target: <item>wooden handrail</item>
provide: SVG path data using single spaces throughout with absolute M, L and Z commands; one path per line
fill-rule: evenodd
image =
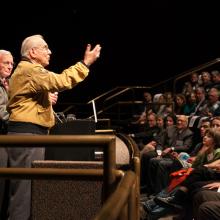
M 137 151 L 130 138 L 129 137 L 130 144 L 135 148 L 132 155 L 133 169 L 129 171 L 128 170 L 124 176 L 124 171 L 116 169 L 115 154 L 115 135 L 109 135 L 40 135 L 32 136 L 0 135 L 0 147 L 29 147 L 27 146 L 37 147 L 48 146 L 46 147 L 63 146 L 74 147 L 75 144 L 83 146 L 87 144 L 99 144 L 103 145 L 104 155 L 104 169 L 89 169 L 43 168 L 0 168 L 0 178 L 19 179 L 32 179 L 65 180 L 70 180 L 77 177 L 94 178 L 99 178 L 104 176 L 104 203 L 103 208 L 100 213 L 102 213 L 106 206 L 108 207 L 110 202 L 120 195 L 120 202 L 117 198 L 117 208 L 108 218 L 102 217 L 99 219 L 113 219 L 112 216 L 119 215 L 124 219 L 124 215 L 129 216 L 129 219 L 139 219 L 139 178 L 140 162 Z M 116 180 L 120 177 L 121 181 L 120 183 L 116 185 Z M 120 206 L 125 211 L 120 212 Z
M 120 215 L 126 204 L 131 207 L 129 215 L 130 219 L 137 219 L 135 211 L 136 202 L 134 202 L 134 199 L 129 200 L 129 196 L 133 196 L 134 185 L 136 180 L 136 176 L 134 172 L 132 171 L 126 171 L 125 174 L 116 190 L 112 194 L 105 202 L 99 213 L 96 215 L 95 220 L 117 220 Z M 121 219 L 126 219 L 126 217 L 125 217 Z M 128 215 L 128 210 L 127 213 Z
M 87 145 L 84 144 L 99 144 L 103 148 L 104 156 L 104 197 L 105 199 L 110 195 L 113 190 L 115 186 L 116 178 L 114 170 L 116 170 L 116 139 L 114 135 L 33 135 L 29 136 L 23 135 L 0 135 L 0 147 L 26 147 L 30 146 L 35 147 L 43 147 L 65 146 L 72 147 L 80 145 L 83 147 Z
M 86 144 L 92 144 L 92 145 L 96 144 L 105 145 L 109 144 L 112 140 L 116 140 L 114 135 L 32 135 L 28 136 L 24 135 L 0 135 L 0 147 L 2 144 L 5 148 L 5 146 L 10 147 L 27 147 L 27 145 L 30 145 L 36 147 L 41 147 L 45 145 L 47 145 L 47 147 L 53 147 L 56 145 L 64 145 L 68 147 L 74 147 L 73 144 L 78 144 L 82 145 L 82 147 Z
M 0 168 L 0 178 L 19 179 L 40 179 L 67 180 L 72 180 L 74 176 L 75 177 L 102 177 L 104 173 L 103 169 L 84 169 L 76 168 L 78 169 L 72 168 L 21 168 Z M 114 170 L 116 177 L 122 177 L 123 173 L 122 171 L 118 170 Z

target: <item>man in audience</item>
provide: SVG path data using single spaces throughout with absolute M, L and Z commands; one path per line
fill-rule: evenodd
M 206 116 L 211 117 L 216 116 L 220 116 L 220 108 L 219 93 L 218 89 L 214 87 L 213 87 L 209 90 L 208 95 L 208 101 L 206 105 L 204 107 L 202 112 L 202 116 Z
M 193 210 L 194 214 L 193 214 L 196 219 L 203 220 L 209 220 L 207 219 L 214 220 L 219 220 L 220 218 L 220 195 L 219 191 L 220 187 L 220 182 L 215 182 L 208 184 L 202 189 L 198 192 L 197 192 L 193 198 Z
M 204 88 L 202 87 L 197 87 L 195 91 L 196 96 L 197 104 L 195 108 L 194 112 L 191 113 L 191 116 L 195 115 L 199 116 L 202 115 L 202 112 L 206 105 L 208 101 L 206 98 L 206 93 Z
M 136 142 L 140 150 L 142 150 L 146 144 L 155 139 L 153 138 L 160 132 L 160 128 L 157 125 L 157 117 L 155 113 L 151 113 L 147 115 L 147 125 L 146 123 L 144 131 L 135 133 L 133 134 L 129 134 Z
M 148 182 L 151 193 L 158 193 L 168 185 L 169 181 L 169 174 L 174 171 L 180 168 L 180 164 L 174 164 L 175 162 L 172 155 L 175 151 L 177 153 L 181 152 L 185 152 L 189 153 L 191 149 L 192 145 L 193 137 L 193 133 L 188 127 L 188 120 L 187 116 L 183 115 L 178 115 L 177 122 L 176 126 L 171 127 L 167 129 L 164 146 L 162 147 L 163 149 L 161 156 L 159 156 L 150 160 L 148 170 L 146 170 L 146 174 L 148 177 Z

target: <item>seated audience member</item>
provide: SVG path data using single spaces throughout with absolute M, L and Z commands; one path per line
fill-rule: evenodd
M 210 88 L 213 87 L 218 88 L 216 89 L 220 90 L 220 74 L 219 70 L 214 70 L 212 71 L 211 72 L 212 83 L 210 87 Z
M 152 104 L 151 106 L 152 101 L 152 97 L 151 93 L 150 93 L 146 91 L 144 91 L 143 96 L 143 104 L 140 112 L 143 113 L 143 112 L 147 113 L 147 114 L 152 112 Z
M 147 115 L 153 112 L 152 107 L 152 96 L 150 92 L 144 91 L 143 94 L 143 101 L 141 105 L 138 105 L 137 109 L 135 110 L 135 114 L 132 115 L 132 118 L 126 119 L 128 120 L 121 121 L 118 123 L 121 127 L 122 128 L 120 129 L 125 131 L 123 132 L 128 134 L 131 133 L 135 133 L 143 131 L 147 123 Z
M 156 150 L 156 148 L 155 148 L 158 143 L 162 143 L 164 142 L 165 134 L 164 121 L 164 117 L 161 115 L 156 115 L 156 120 L 157 126 L 159 129 L 157 133 L 153 138 L 153 140 L 146 144 L 140 152 L 140 156 L 142 157 L 142 155 L 150 151 Z
M 173 166 L 173 160 L 169 155 L 174 152 L 189 152 L 192 146 L 192 142 L 193 132 L 187 127 L 188 123 L 187 116 L 181 115 L 177 117 L 177 122 L 176 126 L 172 126 L 167 128 L 164 139 L 165 141 L 161 146 L 157 146 L 157 148 L 162 150 L 161 156 L 157 156 L 151 159 L 150 160 L 149 155 L 143 156 L 141 164 L 141 169 L 143 169 L 142 174 L 142 178 L 147 180 L 146 184 L 148 189 L 148 193 L 151 194 L 159 192 L 168 185 L 170 172 L 181 168 Z
M 208 92 L 210 88 L 210 87 L 212 84 L 211 74 L 207 71 L 203 71 L 201 74 L 201 79 L 202 83 L 201 86 L 204 87 L 205 91 Z
M 197 72 L 193 72 L 190 76 L 190 80 L 185 83 L 182 90 L 182 94 L 186 95 L 185 96 L 190 94 L 191 92 L 195 91 L 198 86 L 199 88 L 199 76 Z
M 164 95 L 162 94 L 157 94 L 158 96 L 158 100 L 156 101 L 154 101 L 154 112 L 158 115 L 163 115 L 164 117 L 169 113 L 167 107 L 167 102 Z
M 165 92 L 164 94 L 165 100 L 167 104 L 166 105 L 165 113 L 164 115 L 165 117 L 170 114 L 173 114 L 174 108 L 174 103 L 173 96 L 172 92 Z
M 184 109 L 186 104 L 186 100 L 185 95 L 179 93 L 178 95 L 177 93 L 174 99 L 174 113 L 177 115 L 184 115 Z
M 214 117 L 215 116 L 220 116 L 220 105 L 219 96 L 219 92 L 217 88 L 212 87 L 209 91 L 208 94 L 208 100 L 206 106 L 205 104 L 201 113 L 202 116 Z
M 169 174 L 174 171 L 180 168 L 180 165 L 174 166 L 174 162 L 172 156 L 170 157 L 174 152 L 180 153 L 181 152 L 185 152 L 189 153 L 190 149 L 191 149 L 192 145 L 193 132 L 188 128 L 188 121 L 187 116 L 183 115 L 179 115 L 177 119 L 177 123 L 176 126 L 168 128 L 166 133 L 164 146 L 162 147 L 163 149 L 162 153 L 160 157 L 152 158 L 149 162 L 149 168 L 147 174 L 149 181 L 148 180 L 149 188 L 153 192 L 151 193 L 155 193 L 159 192 L 168 185 L 169 179 Z
M 207 153 L 207 151 L 208 151 L 213 148 L 213 144 L 209 141 L 208 142 L 206 137 L 206 140 L 204 139 L 203 143 L 201 143 L 197 144 L 190 155 L 192 156 L 188 159 L 189 164 L 190 163 L 192 163 L 194 168 L 196 167 L 200 167 L 201 165 L 201 163 L 206 163 L 206 160 L 205 162 L 202 160 L 198 160 L 198 162 L 194 163 L 195 160 L 197 155 L 198 158 Z M 146 209 L 151 212 L 151 210 L 154 214 L 154 206 L 155 208 L 155 212 L 158 211 L 157 214 L 158 216 L 162 216 L 167 213 L 172 211 L 172 208 L 167 208 L 167 209 L 162 206 L 156 208 L 156 204 L 149 200 L 144 200 L 142 206 L 143 204 L 143 208 Z M 209 129 L 210 125 L 210 120 L 207 118 L 206 118 L 202 120 L 200 129 L 201 135 L 202 136 L 204 137 L 205 134 L 209 132 L 210 131 L 206 129 Z M 192 210 L 191 206 L 190 201 L 185 204 L 188 204 L 184 207 L 186 210 L 184 217 L 184 219 L 189 220 L 187 219 L 192 219 Z M 164 188 L 158 195 L 158 196 L 163 195 L 167 190 L 167 188 Z M 149 204 L 154 205 L 150 207 L 149 208 Z M 171 195 L 174 190 L 175 192 L 175 188 L 171 193 Z M 217 153 L 215 157 L 217 158 Z M 215 124 L 217 121 L 214 122 L 214 123 Z M 209 158 L 207 159 L 211 159 L 213 158 Z
M 193 215 L 194 219 L 203 220 L 219 220 L 220 218 L 220 194 L 218 191 L 220 188 L 220 180 L 217 181 L 219 182 L 213 182 L 208 184 L 204 186 L 193 196 Z
M 190 154 L 189 154 L 190 156 L 187 161 L 187 162 L 192 164 L 195 160 L 198 153 L 201 153 L 205 151 L 206 150 L 206 146 L 204 145 L 203 144 L 201 139 L 201 142 L 197 143 L 193 148 Z M 209 118 L 206 118 L 202 120 L 200 127 L 200 137 L 202 140 L 205 135 L 206 130 L 210 128 L 211 126 L 211 122 Z
M 175 114 L 171 113 L 169 113 L 165 118 L 165 128 L 167 128 L 171 126 L 175 126 L 176 124 L 177 118 Z
M 193 92 L 193 88 L 190 82 L 185 82 L 184 87 L 182 93 L 184 96 L 188 96 Z
M 211 118 L 211 127 L 214 128 L 215 128 L 220 130 L 220 116 L 216 116 L 216 117 Z
M 195 110 L 197 104 L 196 103 L 196 96 L 194 90 L 193 92 L 186 96 L 186 103 L 184 109 L 184 114 L 187 115 L 191 115 Z
M 141 191 L 144 192 L 148 190 L 147 182 L 148 182 L 147 176 L 146 173 L 148 171 L 148 167 L 150 159 L 158 156 L 158 154 L 160 155 L 163 149 L 162 146 L 164 145 L 165 139 L 166 131 L 168 128 L 176 125 L 176 121 L 177 119 L 175 115 L 173 114 L 168 114 L 164 120 L 165 122 L 165 129 L 160 133 L 161 135 L 155 137 L 154 140 L 146 145 L 147 149 L 146 151 L 145 149 L 141 151 L 141 159 L 140 157 L 141 163 L 141 173 L 140 177 L 141 181 Z
M 197 87 L 195 91 L 196 97 L 196 106 L 194 112 L 193 112 L 189 115 L 194 116 L 192 115 L 202 116 L 203 114 L 202 115 L 203 110 L 207 104 L 208 100 L 206 98 L 206 93 L 204 88 L 202 87 L 198 87 L 198 89 Z
M 152 104 L 151 106 L 152 101 L 152 97 L 151 93 L 150 93 L 146 91 L 144 91 L 143 94 L 143 104 L 141 106 L 139 112 L 138 110 L 138 115 L 134 115 L 135 118 L 137 118 L 136 120 L 131 123 L 133 124 L 146 124 L 146 117 L 149 113 L 153 112 L 152 109 Z
M 173 207 L 171 208 L 182 210 L 184 206 L 184 203 L 188 196 L 192 197 L 196 193 L 203 187 L 211 187 L 215 185 L 207 185 L 207 183 L 218 181 L 220 180 L 220 173 L 218 169 L 220 170 L 220 131 L 216 129 L 210 128 L 212 129 L 207 130 L 205 135 L 203 139 L 203 143 L 207 146 L 207 150 L 201 154 L 198 155 L 192 167 L 195 169 L 191 173 L 178 187 L 176 191 L 172 196 L 167 195 L 169 196 L 162 198 L 158 196 L 154 200 L 159 204 L 166 207 Z
M 142 150 L 146 144 L 152 141 L 156 135 L 160 132 L 160 128 L 158 128 L 156 120 L 156 114 L 154 113 L 150 113 L 147 117 L 147 124 L 143 132 L 133 133 L 135 134 L 129 134 L 129 136 L 133 138 L 137 144 L 139 148 L 139 150 Z

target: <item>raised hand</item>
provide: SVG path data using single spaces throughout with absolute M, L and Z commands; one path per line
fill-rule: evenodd
M 97 60 L 100 56 L 101 47 L 98 43 L 91 51 L 91 44 L 88 44 L 85 52 L 83 62 L 88 66 L 89 66 Z

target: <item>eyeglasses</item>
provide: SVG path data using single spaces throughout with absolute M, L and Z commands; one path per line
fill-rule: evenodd
M 39 49 L 45 51 L 50 51 L 49 47 L 46 45 L 42 46 L 36 47 L 33 48 Z

